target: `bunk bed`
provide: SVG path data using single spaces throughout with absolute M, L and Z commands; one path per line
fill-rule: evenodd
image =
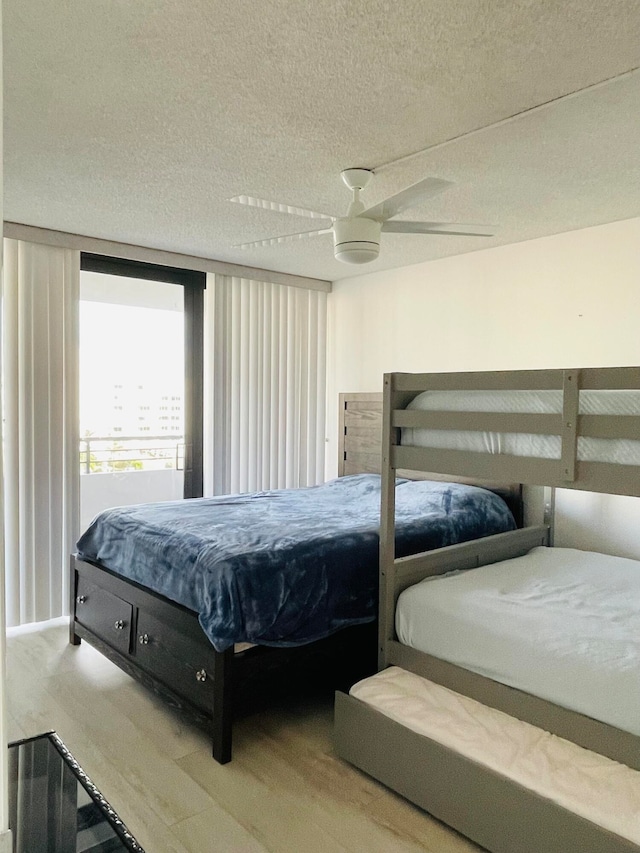
M 116 509 L 100 514 L 80 539 L 71 560 L 70 597 L 70 643 L 87 640 L 121 668 L 206 727 L 212 734 L 214 758 L 221 763 L 231 760 L 232 720 L 236 711 L 255 707 L 265 695 L 323 676 L 344 685 L 375 670 L 378 576 L 380 482 L 379 467 L 382 404 L 380 394 L 341 395 L 339 479 L 321 486 Z M 398 483 L 398 502 L 406 508 L 405 527 L 398 527 L 398 545 L 405 553 L 512 528 L 520 512 L 520 488 L 488 484 L 512 505 L 513 515 L 501 497 L 487 490 L 460 484 L 417 483 L 403 477 Z
M 493 853 L 625 853 L 640 850 L 640 562 L 552 546 L 555 488 L 640 496 L 640 367 L 623 368 L 436 374 L 387 374 L 384 379 L 379 645 L 379 673 L 336 695 L 335 741 L 336 753 Z M 546 523 L 424 553 L 400 558 L 394 548 L 394 479 L 399 468 L 502 478 L 545 487 Z M 580 634 L 572 635 L 577 612 Z

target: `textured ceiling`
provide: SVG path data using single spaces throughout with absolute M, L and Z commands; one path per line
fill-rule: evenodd
M 309 0 L 3 0 L 5 161 L 5 220 L 329 279 L 406 264 L 640 215 L 640 73 L 630 73 L 640 65 L 640 3 L 636 0 L 439 0 Z M 229 197 L 246 194 L 337 214 L 344 214 L 350 197 L 338 174 L 350 165 L 377 169 L 364 200 L 368 206 L 429 174 L 455 182 L 455 187 L 402 217 L 490 225 L 495 234 L 492 239 L 384 234 L 380 259 L 364 267 L 350 267 L 333 260 L 330 235 L 242 251 L 233 245 L 313 227 L 313 221 L 229 203 Z

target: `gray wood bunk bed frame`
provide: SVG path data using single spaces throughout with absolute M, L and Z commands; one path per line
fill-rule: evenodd
M 576 450 L 578 437 L 640 440 L 640 416 L 579 414 L 580 390 L 640 390 L 640 367 L 444 374 L 386 374 L 384 380 L 379 639 L 379 669 L 393 664 L 640 771 L 640 738 L 398 643 L 395 631 L 395 610 L 399 593 L 425 577 L 496 562 L 525 554 L 535 545 L 552 545 L 553 529 L 548 523 L 400 559 L 394 555 L 394 480 L 400 469 L 490 477 L 536 485 L 640 496 L 640 467 L 578 460 Z M 335 742 L 337 754 L 493 853 L 638 853 L 639 847 L 451 749 L 405 727 L 348 694 L 336 693 Z M 519 457 L 458 450 L 437 450 L 399 444 L 402 427 L 521 433 L 562 436 L 560 459 Z M 563 403 L 561 414 L 526 414 L 406 411 L 407 403 L 424 390 L 495 390 L 561 390 Z

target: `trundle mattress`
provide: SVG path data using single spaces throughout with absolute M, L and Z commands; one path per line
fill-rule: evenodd
M 625 766 L 510 716 L 397 667 L 391 667 L 352 686 L 350 694 L 396 722 L 457 752 L 598 825 L 640 845 L 640 773 Z

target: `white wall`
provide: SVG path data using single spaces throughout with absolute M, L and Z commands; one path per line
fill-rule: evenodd
M 336 281 L 329 299 L 328 441 L 328 476 L 336 476 L 337 398 L 339 392 L 380 390 L 384 371 L 447 371 L 640 365 L 640 219 L 634 219 L 384 272 Z M 558 497 L 558 544 L 591 547 L 640 558 L 640 500 L 562 493 Z

